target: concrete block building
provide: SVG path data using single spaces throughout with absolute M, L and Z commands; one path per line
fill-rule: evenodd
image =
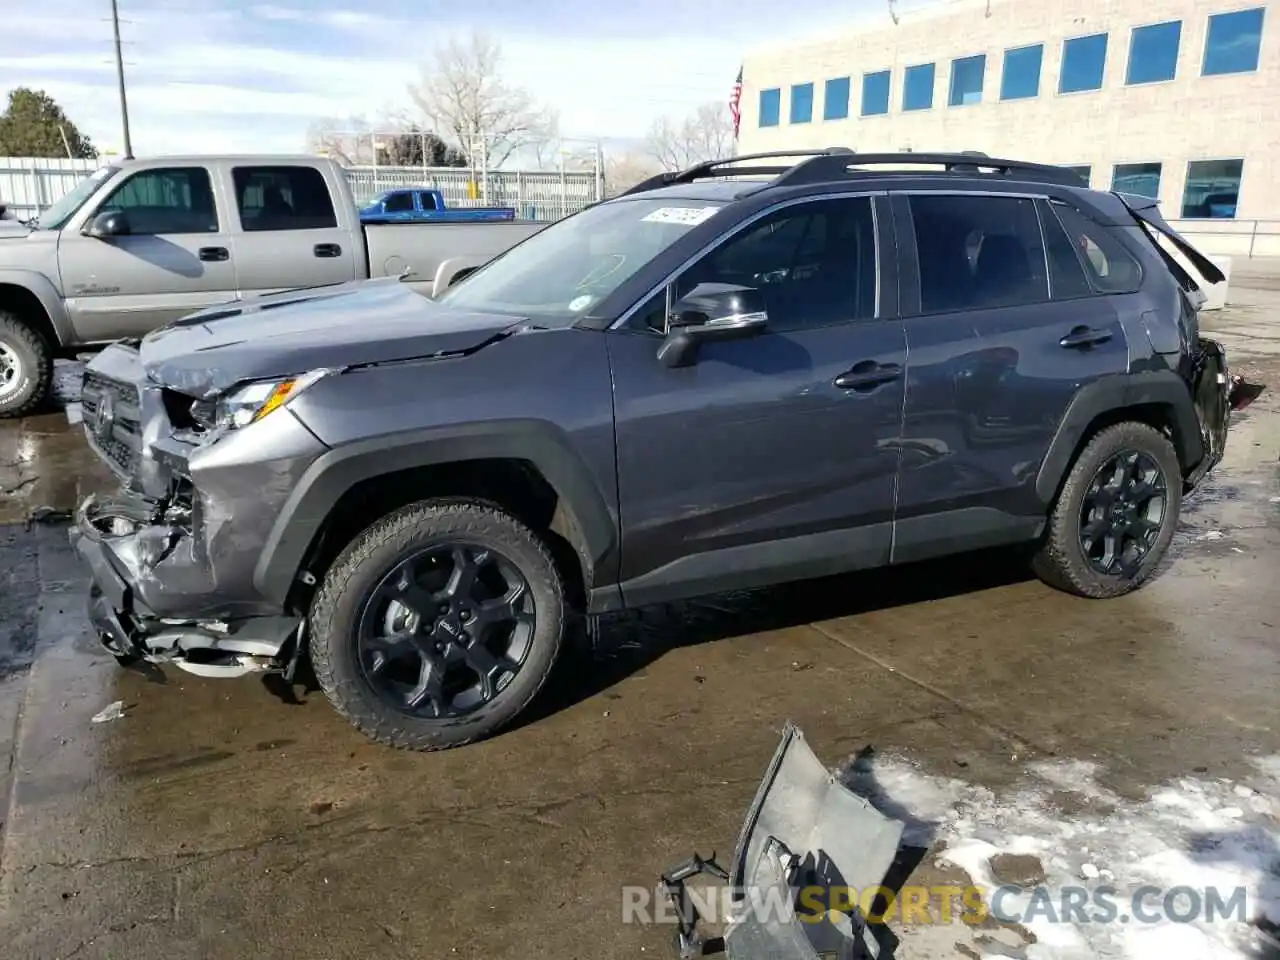
M 1167 217 L 1209 221 L 1280 217 L 1280 9 L 1262 0 L 943 0 L 931 6 L 860 25 L 813 42 L 760 49 L 745 58 L 739 152 L 842 145 L 864 152 L 980 150 L 988 154 L 1078 167 L 1093 185 L 1159 197 Z

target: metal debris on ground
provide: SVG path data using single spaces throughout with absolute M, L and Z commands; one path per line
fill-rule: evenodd
M 91 723 L 97 724 L 112 721 L 124 717 L 124 705 L 122 700 L 116 700 L 91 718 Z
M 661 887 L 675 910 L 679 926 L 675 942 L 682 960 L 723 952 L 729 960 L 818 960 L 829 956 L 849 960 L 878 960 L 882 950 L 859 906 L 847 902 L 847 891 L 882 888 L 899 848 L 905 824 L 887 816 L 841 784 L 811 751 L 798 727 L 789 721 L 745 820 L 730 868 L 696 855 L 662 874 Z M 723 937 L 708 941 L 701 930 L 702 920 L 686 881 L 705 873 L 727 883 L 733 903 L 746 908 L 729 922 Z M 784 917 L 769 909 L 763 917 L 749 907 L 790 895 L 791 910 Z M 802 909 L 801 889 L 824 894 L 817 897 L 830 909 L 816 914 Z M 839 898 L 842 909 L 829 908 Z

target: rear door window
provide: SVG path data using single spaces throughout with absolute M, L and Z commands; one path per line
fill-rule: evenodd
M 1067 204 L 1055 200 L 1049 204 L 1049 208 L 1064 229 L 1093 288 L 1102 293 L 1129 293 L 1139 289 L 1142 279 L 1142 270 L 1138 261 L 1111 230 L 1098 224 Z
M 248 166 L 233 168 L 233 179 L 242 228 L 245 232 L 314 229 L 331 229 L 337 227 L 336 213 L 324 176 L 317 168 L 305 166 Z
M 1094 290 L 1087 277 L 1080 258 L 1083 254 L 1072 241 L 1046 201 L 1040 201 L 1038 208 L 1046 249 L 1049 270 L 1051 295 L 1054 300 L 1065 300 L 1094 295 Z
M 1034 199 L 1015 197 L 927 194 L 910 195 L 909 200 L 919 258 L 921 311 L 927 313 L 1026 305 L 1049 301 L 1046 258 Z

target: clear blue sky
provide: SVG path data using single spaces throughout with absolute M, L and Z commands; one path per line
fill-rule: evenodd
M 742 56 L 752 48 L 791 37 L 811 35 L 885 11 L 885 0 L 699 0 L 640 0 L 619 4 L 568 0 L 456 0 L 446 3 L 405 0 L 292 0 L 120 0 L 134 149 L 139 153 L 246 150 L 273 152 L 302 150 L 308 125 L 317 118 L 377 117 L 413 107 L 405 91 L 437 42 L 481 28 L 503 43 L 509 82 L 520 84 L 560 111 L 562 131 L 567 136 L 625 139 L 642 136 L 655 116 L 684 114 L 703 101 L 726 100 Z M 2 0 L 5 43 L 0 51 L 0 92 L 21 84 L 46 89 L 102 149 L 120 149 L 108 0 Z

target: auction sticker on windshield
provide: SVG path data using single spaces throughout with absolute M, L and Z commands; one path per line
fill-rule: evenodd
M 696 226 L 713 216 L 720 208 L 715 206 L 698 208 L 690 207 L 667 207 L 656 209 L 640 219 L 645 222 L 655 222 L 681 224 L 689 226 Z

